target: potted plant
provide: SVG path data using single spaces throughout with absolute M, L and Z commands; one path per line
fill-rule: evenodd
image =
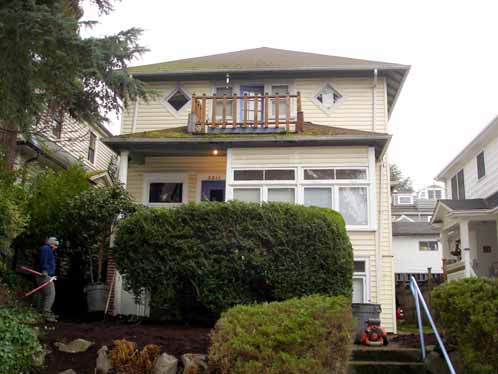
M 118 221 L 134 211 L 135 207 L 128 194 L 119 184 L 109 187 L 95 187 L 81 193 L 70 204 L 68 217 L 74 227 L 72 243 L 77 240 L 79 249 L 84 252 L 88 263 L 89 282 L 84 289 L 87 300 L 88 311 L 95 312 L 105 310 L 109 289 L 104 280 L 104 266 L 106 262 L 112 237 Z

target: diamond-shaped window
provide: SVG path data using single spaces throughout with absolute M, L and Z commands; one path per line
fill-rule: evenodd
M 334 106 L 342 97 L 342 95 L 329 84 L 327 84 L 319 90 L 314 97 L 318 105 L 324 110 L 328 112 L 332 110 Z
M 169 97 L 166 101 L 177 111 L 180 111 L 190 100 L 190 98 L 179 88 L 177 88 Z

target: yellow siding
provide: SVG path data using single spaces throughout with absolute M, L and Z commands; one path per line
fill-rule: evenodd
M 373 78 L 325 78 L 297 78 L 286 81 L 290 87 L 291 93 L 301 92 L 302 98 L 302 104 L 305 120 L 319 124 L 369 131 L 387 132 L 387 115 L 385 83 L 384 78 L 379 78 L 375 92 L 375 126 L 373 126 Z M 188 114 L 191 108 L 190 102 L 186 104 L 179 113 L 169 111 L 162 101 L 177 87 L 176 82 L 160 82 L 158 83 L 150 83 L 149 87 L 155 90 L 159 95 L 148 103 L 140 101 L 137 110 L 136 116 L 137 120 L 134 128 L 135 105 L 131 105 L 123 114 L 121 133 L 139 132 L 183 126 L 187 125 Z M 343 96 L 334 109 L 329 113 L 322 111 L 313 99 L 318 90 L 327 83 L 329 83 Z M 180 87 L 190 95 L 212 94 L 214 82 L 208 81 L 179 82 Z M 270 84 L 272 79 L 263 79 L 252 83 Z M 232 81 L 233 86 L 237 87 L 245 82 Z M 285 81 L 279 79 L 280 84 Z
M 187 125 L 188 115 L 191 109 L 191 102 L 187 103 L 178 113 L 172 113 L 163 102 L 166 96 L 170 94 L 177 86 L 175 82 L 165 82 L 147 85 L 157 93 L 157 97 L 147 103 L 143 101 L 139 101 L 136 125 L 134 131 L 132 130 L 135 106 L 132 104 L 127 111 L 123 113 L 123 117 L 121 133 L 139 132 L 153 130 L 178 127 Z M 212 94 L 210 81 L 201 81 L 199 82 L 181 82 L 179 86 L 190 95 L 194 94 L 199 95 L 204 93 Z
M 183 157 L 147 157 L 144 164 L 136 164 L 130 163 L 128 172 L 127 188 L 135 201 L 143 203 L 144 175 L 148 173 L 182 173 L 187 175 L 187 191 L 188 201 L 197 201 L 197 197 L 199 192 L 197 187 L 199 174 L 206 175 L 210 173 L 224 176 L 226 171 L 226 156 L 208 157 L 187 156 Z
M 375 126 L 373 126 L 373 78 L 335 78 L 331 79 L 317 78 L 311 79 L 295 79 L 295 90 L 301 92 L 303 110 L 305 121 L 309 121 L 318 124 L 349 128 L 368 131 L 387 132 L 387 122 L 385 92 L 385 79 L 378 79 L 375 95 L 376 97 Z M 329 82 L 343 97 L 336 105 L 331 113 L 326 113 L 319 108 L 312 99 L 316 93 L 326 82 Z
M 364 146 L 356 147 L 302 147 L 280 148 L 254 148 L 232 149 L 232 167 L 251 165 L 316 165 L 321 164 L 335 166 L 368 166 L 368 147 Z

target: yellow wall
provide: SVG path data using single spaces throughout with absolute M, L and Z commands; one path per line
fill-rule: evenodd
M 297 78 L 289 80 L 278 80 L 278 82 L 287 82 L 290 86 L 291 93 L 301 92 L 304 120 L 320 124 L 368 131 L 387 132 L 387 115 L 386 88 L 384 78 L 379 78 L 375 92 L 375 127 L 373 123 L 374 118 L 373 111 L 373 78 L 320 78 L 306 79 Z M 179 112 L 173 113 L 162 102 L 178 85 L 174 82 L 162 82 L 148 84 L 160 95 L 149 103 L 139 102 L 136 113 L 133 103 L 123 114 L 121 133 L 138 132 L 183 126 L 187 125 L 188 114 L 191 108 L 191 102 L 187 103 Z M 313 100 L 314 94 L 328 82 L 343 96 L 331 113 L 326 113 L 319 108 Z M 190 95 L 212 94 L 214 82 L 208 81 L 196 81 L 194 82 L 179 82 L 180 87 Z M 273 82 L 267 79 L 250 82 L 263 84 Z M 233 81 L 234 88 L 244 81 Z M 136 116 L 135 128 L 133 129 L 135 114 Z

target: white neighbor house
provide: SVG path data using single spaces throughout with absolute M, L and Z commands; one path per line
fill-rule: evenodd
M 390 139 L 388 121 L 409 70 L 409 66 L 268 48 L 259 48 L 235 52 L 136 67 L 131 69 L 133 76 L 159 92 L 160 98 L 149 103 L 137 102 L 122 117 L 121 135 L 103 141 L 120 155 L 120 178 L 136 201 L 152 206 L 173 207 L 186 202 L 198 202 L 205 200 L 280 201 L 331 208 L 343 213 L 354 250 L 355 270 L 353 279 L 354 301 L 378 303 L 382 306 L 382 323 L 390 331 L 395 331 L 394 277 L 391 238 L 390 186 L 387 150 Z M 130 298 L 122 289 L 120 277 L 117 273 L 114 292 L 113 311 L 117 314 L 123 313 Z
M 440 237 L 448 280 L 453 280 L 471 276 L 486 277 L 498 277 L 498 237 L 497 233 L 498 217 L 498 116 L 493 121 L 456 156 L 437 176 L 437 180 L 445 183 L 448 199 L 439 201 L 435 207 L 432 222 L 440 231 Z
M 444 187 L 434 184 L 415 192 L 392 192 L 392 220 L 393 250 L 396 281 L 405 282 L 409 279 L 409 275 L 414 275 L 417 280 L 426 280 L 429 267 L 433 274 L 442 274 L 442 252 L 439 242 L 439 232 L 430 223 L 435 205 L 439 199 L 444 198 Z

